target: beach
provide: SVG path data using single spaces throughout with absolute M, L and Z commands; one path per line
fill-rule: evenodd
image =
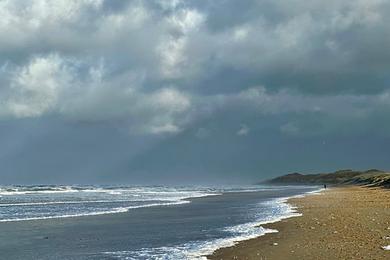
M 278 230 L 278 233 L 272 233 L 256 238 L 240 242 L 232 247 L 222 248 L 214 252 L 208 259 L 216 260 L 223 259 L 390 259 L 390 251 L 381 248 L 390 245 L 390 190 L 386 189 L 352 186 L 348 187 L 338 187 L 325 190 L 318 194 L 308 195 L 304 197 L 292 198 L 288 200 L 303 216 L 286 219 L 275 223 L 261 225 L 265 228 Z

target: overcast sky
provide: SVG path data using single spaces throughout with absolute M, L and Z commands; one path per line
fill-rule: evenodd
M 293 171 L 310 172 L 332 171 L 341 168 L 363 169 L 368 168 L 390 169 L 390 1 L 382 0 L 288 0 L 153 0 L 147 1 L 101 0 L 0 0 L 0 183 L 140 183 L 145 184 L 250 182 Z

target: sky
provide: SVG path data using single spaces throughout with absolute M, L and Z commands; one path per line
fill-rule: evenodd
M 390 1 L 382 0 L 289 0 L 149 0 L 0 0 L 0 182 L 28 184 L 45 183 L 201 184 L 248 183 L 291 172 L 327 172 L 339 169 L 390 169 Z

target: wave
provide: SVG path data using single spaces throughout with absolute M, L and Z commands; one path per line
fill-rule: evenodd
M 17 195 L 40 194 L 73 193 L 85 192 L 98 193 L 105 193 L 115 195 L 119 195 L 122 193 L 121 192 L 113 189 L 93 188 L 72 187 L 70 186 L 48 187 L 43 187 L 40 186 L 36 187 L 4 188 L 0 188 L 0 195 L 9 196 Z
M 156 259 L 173 260 L 177 259 L 198 260 L 207 260 L 206 256 L 221 248 L 231 247 L 242 241 L 252 239 L 270 233 L 275 233 L 279 231 L 262 227 L 262 225 L 277 222 L 288 218 L 301 216 L 302 214 L 297 212 L 297 208 L 287 203 L 288 199 L 298 197 L 302 197 L 308 194 L 318 194 L 324 189 L 320 189 L 299 195 L 274 199 L 260 204 L 270 207 L 276 210 L 280 214 L 273 215 L 266 218 L 260 218 L 256 221 L 241 224 L 224 228 L 223 231 L 232 234 L 224 238 L 217 239 L 201 242 L 197 241 L 172 247 L 144 248 L 134 251 L 125 251 L 103 252 L 103 254 L 114 258 L 131 260 L 142 259 Z
M 60 204 L 58 205 L 65 204 L 79 204 L 98 203 L 114 203 L 133 202 L 142 202 L 144 201 L 124 200 L 87 200 L 85 201 L 58 201 L 42 202 L 38 202 L 18 203 L 6 203 L 0 204 L 0 207 L 5 207 L 24 206 L 32 206 L 51 205 L 55 205 Z
M 186 196 L 187 192 L 202 193 L 209 192 L 213 193 L 218 192 L 218 193 L 227 192 L 255 192 L 269 190 L 277 190 L 281 187 L 265 186 L 249 186 L 245 188 L 237 186 L 218 188 L 193 187 L 189 188 L 184 187 L 180 188 L 152 186 L 146 187 L 125 187 L 107 186 L 109 187 L 87 186 L 79 186 L 75 185 L 67 186 L 47 185 L 49 186 L 40 185 L 36 186 L 0 186 L 0 195 L 8 196 L 17 195 L 44 194 L 67 193 L 103 193 L 111 195 L 133 194 L 131 195 L 136 196 L 170 195 L 175 194 L 178 196 Z
M 85 186 L 87 187 L 79 186 L 14 186 L 10 187 L 0 187 L 0 196 L 36 195 L 43 194 L 52 194 L 73 193 L 77 194 L 90 193 L 114 195 L 121 195 L 146 198 L 153 198 L 153 201 L 158 196 L 160 200 L 164 200 L 181 199 L 196 196 L 194 197 L 201 196 L 205 193 L 217 193 L 217 191 L 212 189 L 196 190 L 181 189 L 164 187 L 124 187 L 120 188 L 114 187 L 106 187 L 108 188 Z
M 198 198 L 210 196 L 214 196 L 223 195 L 220 193 L 205 193 L 203 194 L 194 194 L 185 196 L 169 198 L 153 198 L 138 200 L 133 200 L 135 199 L 129 200 L 91 200 L 69 201 L 59 201 L 37 202 L 32 202 L 10 203 L 0 203 L 0 207 L 26 206 L 37 206 L 46 205 L 69 204 L 77 204 L 100 203 L 118 203 L 131 202 L 135 203 L 135 202 L 158 201 L 179 201 L 185 199 Z
M 149 207 L 174 205 L 190 203 L 190 199 L 211 196 L 215 196 L 222 195 L 224 191 L 220 189 L 186 190 L 179 188 L 153 187 L 112 187 L 107 188 L 88 186 L 44 186 L 22 187 L 12 187 L 0 188 L 0 194 L 17 195 L 16 197 L 7 203 L 0 204 L 3 209 L 9 207 L 11 211 L 8 215 L 4 214 L 0 222 L 25 221 L 89 216 L 122 213 L 133 209 Z M 69 209 L 68 214 L 54 213 L 50 206 L 61 205 L 69 205 L 90 204 L 92 203 L 114 203 L 108 208 L 106 207 L 100 210 L 88 208 L 77 208 Z M 240 240 L 248 239 L 253 236 L 260 236 L 265 230 L 258 229 L 254 230 L 250 226 L 264 224 L 265 223 L 248 223 L 240 227 L 236 227 L 236 231 L 230 230 L 239 234 L 238 238 L 233 238 Z M 26 201 L 26 198 L 30 200 L 34 196 L 28 196 L 32 193 L 73 193 L 65 196 L 70 200 L 48 201 Z M 23 215 L 16 218 L 13 217 L 12 211 L 14 211 L 13 207 L 32 207 L 22 213 Z M 286 204 L 287 198 L 283 198 L 270 202 L 276 205 L 282 205 Z M 136 203 L 142 202 L 144 205 L 135 205 L 118 207 L 118 203 L 130 203 Z M 262 188 L 257 189 L 249 188 L 241 189 L 241 192 L 253 192 L 262 190 Z M 287 217 L 295 216 L 292 208 L 284 210 L 284 215 L 291 214 Z M 83 195 L 85 193 L 96 193 L 91 200 Z M 225 242 L 219 242 L 216 244 L 222 244 L 231 245 L 231 241 L 226 240 Z M 43 205 L 48 205 L 47 211 L 42 213 Z M 233 188 L 226 192 L 235 192 L 240 190 Z M 17 197 L 27 193 L 28 197 L 23 196 Z M 239 228 L 243 232 L 237 232 Z M 247 230 L 245 234 L 244 230 Z
M 24 201 L 27 199 L 35 198 L 29 195 L 14 199 L 7 203 L 0 203 L 0 208 L 7 209 L 10 213 L 6 214 L 2 214 L 3 219 L 0 219 L 0 222 L 24 221 L 76 217 L 90 216 L 121 213 L 134 209 L 149 207 L 175 205 L 190 203 L 189 199 L 210 196 L 214 196 L 221 195 L 221 193 L 209 193 L 198 191 L 180 191 L 160 192 L 157 190 L 153 191 L 146 191 L 154 196 L 145 196 L 140 192 L 145 191 L 138 188 L 138 194 L 134 194 L 133 188 L 119 190 L 98 188 L 95 189 L 89 188 L 81 190 L 81 192 L 86 192 L 109 193 L 103 196 L 97 195 L 93 195 L 94 200 L 81 200 L 86 196 L 76 196 L 66 197 L 74 200 L 44 201 Z M 84 204 L 89 206 L 76 207 L 70 208 L 70 206 L 66 207 L 69 214 L 53 213 L 56 209 L 50 206 L 61 205 L 82 205 Z M 104 208 L 99 210 L 95 209 L 91 209 L 90 205 L 96 203 L 107 203 Z M 21 212 L 22 216 L 15 218 L 13 212 L 18 211 L 17 207 L 29 207 Z M 49 191 L 40 189 L 41 190 L 27 191 L 23 191 L 23 195 L 32 192 L 39 193 L 54 192 L 53 188 Z M 61 192 L 66 189 L 62 187 L 55 190 L 55 192 Z M 119 203 L 124 203 L 126 206 L 116 207 Z M 141 205 L 135 205 L 127 206 L 128 203 L 135 204 L 144 203 Z M 13 193 L 21 194 L 21 191 L 14 190 Z M 68 186 L 67 190 L 72 190 Z M 129 194 L 121 194 L 126 192 Z M 48 206 L 44 208 L 41 206 Z
M 288 197 L 278 198 L 262 203 L 263 204 L 268 204 L 269 206 L 278 208 L 282 212 L 278 215 L 275 215 L 265 219 L 260 219 L 257 221 L 238 225 L 226 228 L 225 230 L 230 231 L 236 234 L 235 236 L 230 238 L 222 239 L 207 243 L 206 246 L 202 248 L 195 252 L 189 254 L 189 259 L 196 259 L 207 260 L 207 256 L 206 258 L 205 255 L 209 255 L 218 249 L 223 248 L 230 247 L 235 245 L 239 242 L 255 238 L 264 235 L 268 233 L 275 233 L 279 230 L 271 229 L 267 229 L 262 227 L 262 225 L 278 222 L 285 219 L 302 216 L 302 213 L 297 212 L 297 208 L 288 203 L 289 199 L 297 197 L 303 197 L 309 194 L 319 194 L 324 189 L 319 189 L 314 191 L 306 192 L 304 194 L 292 196 Z
M 42 220 L 52 219 L 65 218 L 79 217 L 90 216 L 94 216 L 112 214 L 119 213 L 123 213 L 127 212 L 132 209 L 145 208 L 149 207 L 162 206 L 166 206 L 183 204 L 190 203 L 190 201 L 176 201 L 178 202 L 162 203 L 155 203 L 135 206 L 121 207 L 115 208 L 111 210 L 84 213 L 74 214 L 70 214 L 54 216 L 46 216 L 34 217 L 18 218 L 0 219 L 0 222 L 14 222 L 21 221 Z

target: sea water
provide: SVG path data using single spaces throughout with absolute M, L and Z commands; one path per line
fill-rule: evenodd
M 0 188 L 0 225 L 12 225 L 18 222 L 33 222 L 44 230 L 46 221 L 60 221 L 63 230 L 56 230 L 57 241 L 50 241 L 50 247 L 55 249 L 57 258 L 61 258 L 61 251 L 69 256 L 69 250 L 72 259 L 204 259 L 206 255 L 210 254 L 216 249 L 233 245 L 239 241 L 254 238 L 277 230 L 264 229 L 260 225 L 299 215 L 292 206 L 286 203 L 287 198 L 317 191 L 319 187 L 291 186 L 267 186 L 263 185 L 251 186 L 199 187 L 171 187 L 155 186 L 151 187 L 131 186 L 73 186 L 8 186 Z M 92 237 L 98 237 L 100 242 L 88 241 L 83 248 L 75 245 L 71 251 L 72 243 L 69 239 L 61 241 L 61 236 L 68 238 L 66 225 L 76 225 L 73 222 L 80 226 L 80 236 L 87 233 Z M 85 229 L 83 222 L 92 218 L 98 228 Z M 36 248 L 42 258 L 53 256 L 46 248 Z M 68 224 L 64 225 L 65 218 Z

